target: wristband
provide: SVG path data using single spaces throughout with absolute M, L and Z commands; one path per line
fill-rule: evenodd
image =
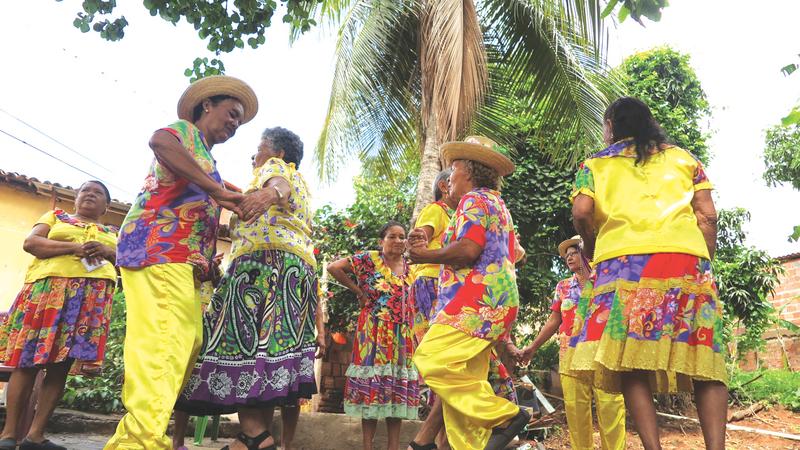
M 283 196 L 280 191 L 277 187 L 278 186 L 274 185 L 272 186 L 276 193 L 278 197 L 278 199 L 280 202 L 283 198 Z

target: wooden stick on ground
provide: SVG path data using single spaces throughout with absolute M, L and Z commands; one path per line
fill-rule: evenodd
M 726 427 L 728 430 L 749 432 L 777 437 L 791 440 L 800 441 L 800 435 L 778 432 L 731 424 L 727 424 Z M 693 421 L 699 424 L 699 420 L 683 416 L 669 414 L 665 413 L 657 412 L 657 415 L 664 417 L 675 419 Z
M 728 419 L 728 422 L 732 422 L 739 421 L 754 415 L 765 408 L 768 403 L 764 401 L 760 401 L 742 410 L 736 411 L 731 414 Z

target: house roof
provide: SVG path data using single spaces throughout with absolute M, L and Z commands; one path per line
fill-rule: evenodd
M 13 172 L 7 172 L 0 169 L 0 183 L 4 183 L 16 188 L 40 195 L 57 196 L 61 199 L 70 200 L 74 200 L 77 193 L 76 189 L 70 186 L 52 182 L 46 180 L 41 181 L 36 178 Z M 108 208 L 113 212 L 125 215 L 132 204 L 123 202 L 113 198 Z
M 792 261 L 793 260 L 800 259 L 800 252 L 794 252 L 796 253 L 792 253 L 785 255 L 774 258 L 782 262 Z

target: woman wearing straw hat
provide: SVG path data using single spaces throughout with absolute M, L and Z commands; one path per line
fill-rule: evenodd
M 723 309 L 711 271 L 711 262 L 716 246 L 716 213 L 711 195 L 711 185 L 700 162 L 685 150 L 666 143 L 666 137 L 647 106 L 637 98 L 623 97 L 611 104 L 604 114 L 607 148 L 587 159 L 578 171 L 572 196 L 574 225 L 585 243 L 583 251 L 588 258 L 594 258 L 597 276 L 590 296 L 583 296 L 576 315 L 576 321 L 565 360 L 570 372 L 610 392 L 622 392 L 645 449 L 661 449 L 652 392 L 695 391 L 698 414 L 707 450 L 722 450 L 725 446 L 725 428 L 728 394 L 726 384 L 727 374 L 722 331 Z
M 574 450 L 589 450 L 594 449 L 592 413 L 592 396 L 596 401 L 597 418 L 603 450 L 619 450 L 625 448 L 625 408 L 622 395 L 605 392 L 569 375 L 566 364 L 562 363 L 559 368 L 571 446 Z M 579 236 L 575 236 L 560 243 L 558 247 L 559 254 L 564 260 L 573 275 L 559 282 L 556 287 L 551 309 L 551 315 L 534 340 L 522 352 L 521 364 L 527 364 L 538 348 L 558 332 L 562 357 L 566 351 L 580 297 L 587 283 L 592 283 L 591 270 L 583 261 L 581 254 L 582 241 Z M 587 291 L 592 290 L 590 284 Z
M 461 200 L 444 236 L 444 248 L 429 250 L 423 230 L 412 231 L 409 254 L 413 262 L 444 264 L 439 279 L 439 312 L 417 350 L 414 361 L 422 377 L 435 393 L 442 398 L 445 422 L 449 444 L 455 449 L 503 449 L 528 422 L 530 415 L 510 401 L 494 394 L 487 380 L 491 350 L 498 341 L 508 339 L 509 332 L 516 317 L 519 301 L 514 267 L 516 240 L 512 219 L 498 191 L 502 177 L 514 172 L 514 164 L 493 141 L 484 137 L 470 137 L 462 142 L 450 142 L 442 145 L 443 158 L 453 171 L 450 177 L 450 188 Z M 418 448 L 431 449 L 436 448 L 430 442 L 414 442 Z
M 123 390 L 123 402 L 127 411 L 105 448 L 170 449 L 171 441 L 165 434 L 172 410 L 202 341 L 199 282 L 208 279 L 215 251 L 220 205 L 237 213 L 244 195 L 226 190 L 210 152 L 214 145 L 224 143 L 233 136 L 240 125 L 249 122 L 257 112 L 258 102 L 252 89 L 243 81 L 227 76 L 213 76 L 199 80 L 188 87 L 178 102 L 178 121 L 155 132 L 149 142 L 155 157 L 142 189 L 121 226 L 117 254 L 127 305 L 127 327 L 124 351 L 125 375 Z

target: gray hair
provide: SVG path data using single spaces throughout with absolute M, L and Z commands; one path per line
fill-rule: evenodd
M 434 197 L 435 201 L 441 200 L 443 196 L 441 189 L 439 188 L 439 184 L 443 181 L 447 181 L 453 170 L 448 168 L 449 169 L 442 170 L 437 176 L 434 181 L 433 186 Z

